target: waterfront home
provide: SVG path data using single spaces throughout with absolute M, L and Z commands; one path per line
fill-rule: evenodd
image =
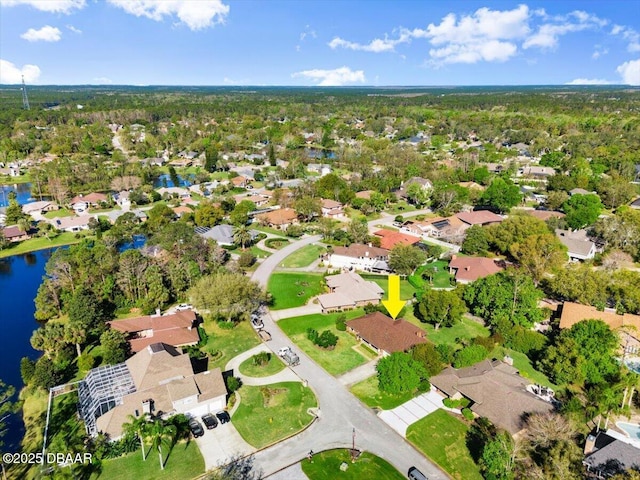
M 48 201 L 38 201 L 26 203 L 22 205 L 22 210 L 24 214 L 29 215 L 41 215 L 46 212 L 55 211 L 59 209 L 58 205 L 52 202 Z
M 28 231 L 23 231 L 16 225 L 8 226 L 2 229 L 3 237 L 8 241 L 13 243 L 22 241 L 31 238 Z

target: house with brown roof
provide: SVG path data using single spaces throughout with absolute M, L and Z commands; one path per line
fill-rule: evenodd
M 476 210 L 478 211 L 460 212 L 454 215 L 466 225 L 465 229 L 475 225 L 485 226 L 500 223 L 505 219 L 503 217 L 492 212 L 488 210 Z
M 461 235 L 468 226 L 456 216 L 446 217 L 436 217 L 420 221 L 415 221 L 409 220 L 405 222 L 401 228 L 401 231 L 412 235 L 416 235 L 426 239 L 430 237 L 437 238 L 452 238 Z
M 382 229 L 375 232 L 374 231 L 374 235 L 380 238 L 380 247 L 385 249 L 390 250 L 397 244 L 406 245 L 412 245 L 418 243 L 420 240 L 420 238 L 416 236 L 407 234 L 392 230 Z
M 357 270 L 375 272 L 389 272 L 388 259 L 389 251 L 385 249 L 374 247 L 370 244 L 369 245 L 354 243 L 347 247 L 338 246 L 333 248 L 333 252 L 329 255 L 329 265 L 335 269 Z
M 493 424 L 508 431 L 513 435 L 523 430 L 525 415 L 533 413 L 544 413 L 552 411 L 555 407 L 550 403 L 545 401 L 526 389 L 531 382 L 520 376 L 517 369 L 499 360 L 484 360 L 469 367 L 458 369 L 449 367 L 439 374 L 430 378 L 430 382 L 435 388 L 449 397 L 455 399 L 466 398 L 472 402 L 469 408 L 477 415 L 488 418 Z
M 369 200 L 370 200 L 371 196 L 371 194 L 375 192 L 376 191 L 370 190 L 366 190 L 364 191 L 360 191 L 355 194 L 355 197 L 360 199 Z
M 182 354 L 173 347 L 163 343 L 152 343 L 121 364 L 103 366 L 91 370 L 78 386 L 79 410 L 88 434 L 95 436 L 100 432 L 107 434 L 112 441 L 121 437 L 123 433 L 122 425 L 130 420 L 130 416 L 139 417 L 145 414 L 167 418 L 179 413 L 196 416 L 225 409 L 227 391 L 220 368 L 195 374 L 188 354 Z
M 31 237 L 28 231 L 23 231 L 16 225 L 12 226 L 8 226 L 2 229 L 3 235 L 6 240 L 13 243 L 22 241 L 27 240 Z
M 346 322 L 347 330 L 352 333 L 361 341 L 365 343 L 381 355 L 388 355 L 395 352 L 402 352 L 408 350 L 417 344 L 426 343 L 425 331 L 402 319 L 395 320 L 379 312 L 375 312 Z
M 108 196 L 101 193 L 93 192 L 86 195 L 79 195 L 75 197 L 71 200 L 70 204 L 73 210 L 77 211 L 84 211 L 90 208 L 97 208 L 100 204 L 108 201 Z
M 454 275 L 457 283 L 467 284 L 477 280 L 499 272 L 503 270 L 493 259 L 482 257 L 461 257 L 453 255 L 449 264 L 450 275 Z
M 242 188 L 246 188 L 246 187 L 251 181 L 251 179 L 241 175 L 235 177 L 230 180 L 234 187 Z
M 330 290 L 330 293 L 319 295 L 318 300 L 322 308 L 322 313 L 347 310 L 370 304 L 375 305 L 379 303 L 385 291 L 379 285 L 372 281 L 366 281 L 359 275 L 350 271 L 335 275 L 327 276 L 325 280 Z
M 283 208 L 257 215 L 256 218 L 263 224 L 272 228 L 285 229 L 290 225 L 298 223 L 298 216 L 294 209 L 288 208 Z
M 559 325 L 561 329 L 571 328 L 572 326 L 581 321 L 591 319 L 601 320 L 608 325 L 610 329 L 618 332 L 620 337 L 621 350 L 625 353 L 636 354 L 640 353 L 640 315 L 628 314 L 630 313 L 619 314 L 613 309 L 598 310 L 594 307 L 571 302 L 565 302 L 562 307 L 560 321 Z
M 341 219 L 346 217 L 343 207 L 342 203 L 329 199 L 321 199 L 321 208 L 322 216 L 328 218 L 337 219 Z
M 134 353 L 142 350 L 150 344 L 161 342 L 176 347 L 194 345 L 198 343 L 200 339 L 196 323 L 196 316 L 193 310 L 184 310 L 166 315 L 151 315 L 108 322 L 111 328 L 125 334 Z

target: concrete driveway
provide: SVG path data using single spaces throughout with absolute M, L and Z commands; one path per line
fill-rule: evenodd
M 443 398 L 434 391 L 430 391 L 415 398 L 393 409 L 389 410 L 381 411 L 378 415 L 381 419 L 402 436 L 406 438 L 406 432 L 409 426 L 414 423 L 440 408 L 445 407 L 442 402 Z
M 224 464 L 231 458 L 237 455 L 243 456 L 254 452 L 256 449 L 243 440 L 231 421 L 223 425 L 219 424 L 216 428 L 209 430 L 205 429 L 205 434 L 195 440 L 205 460 L 205 469 L 208 470 Z

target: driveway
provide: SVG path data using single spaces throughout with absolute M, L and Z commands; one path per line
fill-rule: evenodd
M 376 374 L 376 366 L 380 358 L 376 358 L 370 361 L 351 370 L 350 370 L 336 378 L 341 384 L 345 386 L 349 386 L 355 384 L 364 380 Z
M 321 313 L 323 308 L 318 304 L 308 303 L 308 304 L 300 307 L 278 310 L 271 310 L 270 313 L 273 320 L 277 322 L 282 319 L 287 318 L 300 316 Z
M 393 409 L 381 411 L 377 416 L 381 419 L 402 436 L 406 438 L 406 432 L 409 426 L 414 423 L 440 408 L 443 408 L 442 397 L 434 391 L 430 391 L 415 398 Z
M 195 440 L 205 460 L 205 469 L 209 470 L 218 466 L 226 463 L 228 459 L 238 455 L 243 456 L 247 455 L 255 451 L 256 449 L 244 441 L 231 422 L 221 425 L 220 423 L 216 428 L 209 430 L 205 429 L 205 434 Z

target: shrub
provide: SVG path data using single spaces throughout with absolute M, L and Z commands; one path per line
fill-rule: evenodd
M 252 357 L 254 366 L 264 366 L 270 361 L 271 355 L 269 352 L 262 351 Z
M 78 368 L 82 371 L 87 371 L 94 367 L 95 362 L 95 358 L 92 356 L 88 354 L 83 354 L 78 358 L 77 362 Z
M 265 246 L 269 248 L 273 248 L 275 249 L 279 248 L 285 244 L 290 243 L 287 239 L 279 237 L 275 237 L 277 238 L 270 238 L 265 241 Z
M 431 388 L 431 384 L 430 383 L 427 379 L 422 379 L 418 386 L 418 391 L 422 393 L 429 392 Z
M 470 421 L 471 421 L 474 419 L 474 415 L 472 411 L 468 408 L 463 408 L 462 410 L 462 414 L 464 418 Z
M 337 330 L 340 331 L 346 331 L 346 315 L 342 314 L 336 318 L 335 325 Z
M 453 363 L 454 357 L 454 350 L 451 345 L 444 344 L 440 344 L 435 347 L 440 356 L 443 363 L 448 364 Z
M 312 343 L 317 344 L 317 341 L 319 336 L 318 331 L 312 328 L 308 328 L 307 331 L 307 337 Z
M 286 235 L 293 238 L 298 238 L 302 236 L 304 232 L 302 227 L 298 225 L 290 225 L 285 231 Z
M 242 382 L 240 378 L 232 376 L 231 376 L 226 379 L 227 388 L 230 394 L 236 391 L 242 386 Z
M 483 360 L 488 356 L 489 352 L 484 346 L 475 344 L 465 347 L 454 354 L 454 359 L 453 366 L 456 368 L 460 368 L 470 366 Z
M 22 380 L 25 385 L 29 384 L 29 383 L 32 378 L 35 371 L 35 362 L 27 357 L 22 357 L 20 364 L 20 369 Z
M 316 344 L 322 348 L 330 348 L 335 347 L 338 341 L 338 337 L 329 330 L 324 330 L 317 339 Z
M 523 353 L 527 355 L 531 353 L 539 352 L 543 349 L 547 342 L 547 338 L 541 333 L 517 326 L 504 334 L 505 340 L 505 345 L 512 349 Z
M 240 255 L 238 259 L 238 265 L 242 268 L 249 268 L 255 263 L 256 259 L 255 255 L 249 250 L 244 250 Z
M 493 350 L 493 349 L 496 345 L 495 338 L 478 336 L 478 337 L 473 338 L 471 342 L 474 345 L 480 345 L 484 347 L 489 351 Z

